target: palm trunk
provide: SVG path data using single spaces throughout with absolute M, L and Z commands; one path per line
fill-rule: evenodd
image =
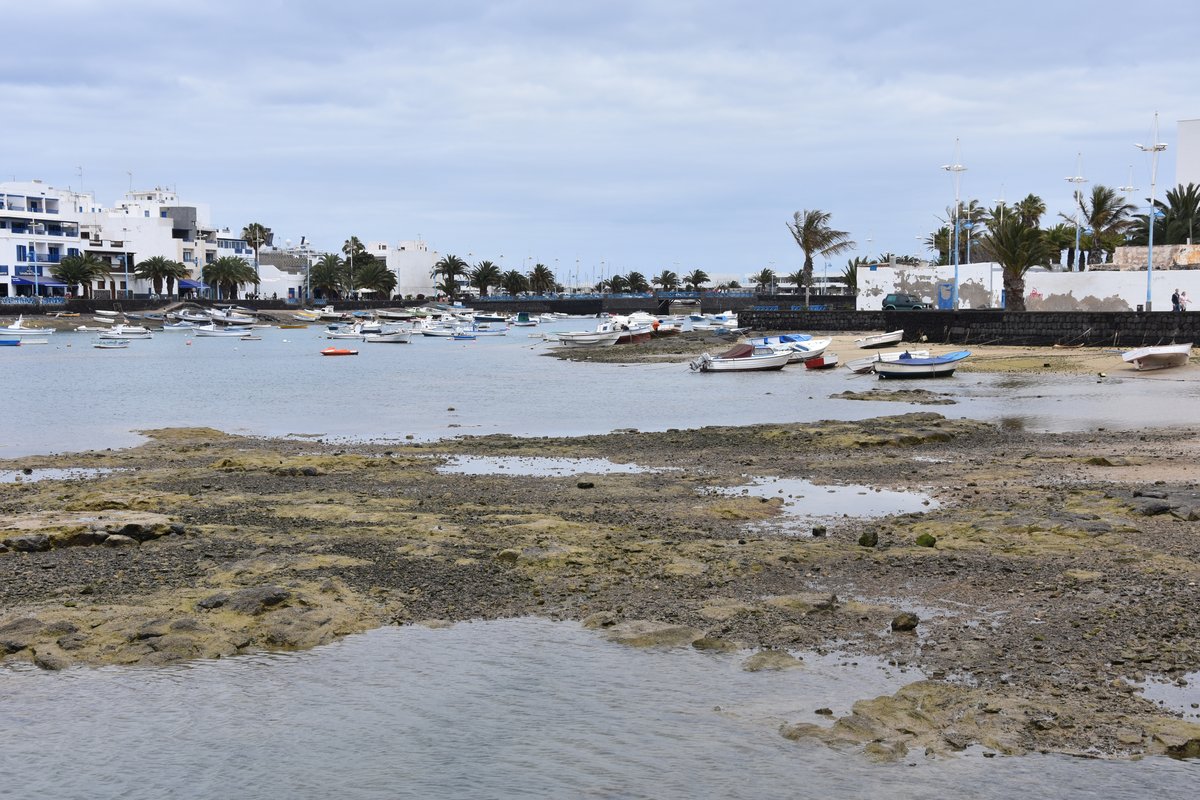
M 1011 276 L 1006 273 L 1003 277 L 1003 283 L 1005 294 L 1005 310 L 1021 312 L 1025 311 L 1024 288 L 1025 284 L 1023 276 Z

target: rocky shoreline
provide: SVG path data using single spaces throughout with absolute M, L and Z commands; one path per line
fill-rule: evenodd
M 790 654 L 834 650 L 887 657 L 928 677 L 890 696 L 864 699 L 831 727 L 798 718 L 783 735 L 861 750 L 876 759 L 900 759 L 911 753 L 944 754 L 978 744 L 996 753 L 1051 752 L 1099 756 L 1200 755 L 1200 726 L 1141 697 L 1135 685 L 1150 675 L 1176 681 L 1200 668 L 1199 524 L 1195 432 L 1165 431 L 1123 436 L 1032 434 L 926 412 L 865 421 L 711 428 L 568 438 L 465 437 L 431 444 L 359 445 L 237 437 L 206 429 L 156 430 L 136 449 L 17 459 L 0 468 L 31 470 L 0 502 L 0 656 L 55 670 L 78 664 L 162 664 L 267 649 L 305 648 L 375 626 L 531 615 L 579 621 L 628 644 L 750 650 L 748 669 L 804 665 Z M 925 513 L 833 521 L 819 536 L 788 523 L 781 499 L 728 491 L 775 477 L 926 492 L 937 501 Z M 640 465 L 646 471 L 579 476 L 465 475 L 437 471 L 447 458 L 462 455 L 600 457 Z M 113 470 L 85 480 L 33 480 L 41 469 L 70 466 Z

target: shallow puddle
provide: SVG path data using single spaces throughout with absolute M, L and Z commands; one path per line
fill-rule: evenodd
M 801 479 L 762 477 L 755 478 L 750 485 L 719 490 L 720 493 L 732 496 L 747 495 L 766 499 L 779 498 L 783 500 L 782 519 L 766 525 L 780 524 L 797 532 L 814 524 L 822 524 L 832 528 L 831 523 L 843 518 L 857 519 L 926 511 L 937 507 L 937 501 L 922 493 L 885 490 L 862 485 L 820 485 Z
M 9 483 L 32 482 L 47 480 L 79 480 L 122 471 L 108 468 L 93 468 L 72 467 L 68 468 L 28 468 L 24 470 L 0 470 L 0 483 Z
M 600 458 L 535 457 L 501 456 L 452 456 L 445 465 L 438 467 L 437 472 L 444 474 L 483 475 L 559 476 L 592 474 L 631 474 L 657 472 L 661 470 L 630 463 L 619 463 Z
M 1140 687 L 1141 695 L 1159 706 L 1178 713 L 1188 720 L 1200 720 L 1200 671 L 1184 675 L 1181 679 L 1183 685 L 1176 681 L 1156 676 L 1148 678 Z

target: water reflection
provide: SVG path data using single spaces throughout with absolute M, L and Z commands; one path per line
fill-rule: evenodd
M 846 517 L 866 518 L 925 511 L 938 506 L 937 501 L 923 493 L 887 490 L 863 485 L 818 484 L 802 479 L 771 477 L 755 477 L 749 485 L 716 490 L 722 495 L 747 495 L 767 499 L 778 498 L 783 500 L 782 520 L 756 524 L 748 527 L 768 529 L 781 526 L 792 532 L 805 532 L 815 523 L 829 524 Z

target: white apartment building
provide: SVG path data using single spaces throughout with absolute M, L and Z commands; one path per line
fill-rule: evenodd
M 0 298 L 38 295 L 47 296 L 63 296 L 68 287 L 52 277 L 53 266 L 64 256 L 81 253 L 87 244 L 81 233 L 80 216 L 96 209 L 95 199 L 89 194 L 51 188 L 39 180 L 0 182 Z
M 437 251 L 431 250 L 426 242 L 406 240 L 392 245 L 385 242 L 370 242 L 365 245 L 367 251 L 377 259 L 384 260 L 387 268 L 397 276 L 397 285 L 394 294 L 404 297 L 421 294 L 431 298 L 436 294 L 435 285 L 436 281 L 431 275 L 434 265 L 441 257 Z

